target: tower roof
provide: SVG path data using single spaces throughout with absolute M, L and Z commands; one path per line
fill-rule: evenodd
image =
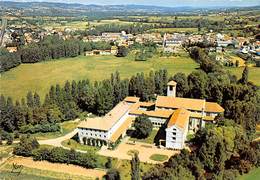
M 176 86 L 178 84 L 176 82 L 172 80 L 173 81 L 168 82 L 167 85 L 170 86 Z
M 184 129 L 189 121 L 190 113 L 191 112 L 185 109 L 181 108 L 179 109 L 178 109 L 174 112 L 167 125 L 168 128 L 173 126 L 174 125 L 178 126 L 179 128 Z

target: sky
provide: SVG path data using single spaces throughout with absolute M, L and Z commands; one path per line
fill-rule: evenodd
M 214 6 L 249 6 L 260 5 L 260 0 L 12 0 L 15 1 L 21 2 L 26 1 L 38 1 L 53 2 L 74 3 L 88 4 L 109 5 L 113 5 L 132 4 L 145 5 L 166 6 L 170 7 L 185 6 L 201 7 Z

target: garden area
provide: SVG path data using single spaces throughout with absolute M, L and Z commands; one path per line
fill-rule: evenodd
M 79 122 L 77 121 L 66 121 L 61 123 L 60 122 L 61 130 L 61 131 L 45 133 L 41 133 L 31 134 L 32 137 L 36 137 L 38 140 L 42 140 L 51 139 L 63 136 L 69 133 L 70 132 L 71 132 L 78 126 Z
M 154 144 L 155 138 L 158 132 L 158 129 L 153 129 L 150 135 L 147 137 L 143 139 L 140 139 L 131 137 L 129 140 L 131 141 L 144 142 L 142 143 Z
M 66 140 L 62 142 L 62 144 L 63 146 L 68 148 L 77 150 L 86 151 L 96 152 L 100 149 L 97 147 L 85 145 L 80 144 L 80 143 L 73 139 L 68 139 L 70 140 Z
M 162 162 L 168 160 L 168 156 L 159 154 L 152 154 L 154 155 L 150 156 L 150 159 L 156 161 Z

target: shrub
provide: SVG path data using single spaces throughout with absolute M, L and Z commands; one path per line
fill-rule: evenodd
M 112 161 L 111 157 L 108 157 L 107 161 L 105 165 L 106 168 L 109 169 L 112 167 Z
M 121 178 L 120 179 L 120 174 L 118 170 L 114 169 L 110 169 L 106 174 L 104 177 L 106 180 L 120 180 Z
M 61 128 L 59 124 L 45 123 L 47 124 L 39 124 L 34 126 L 32 125 L 26 125 L 21 127 L 20 132 L 26 134 L 24 133 L 28 133 L 33 134 L 41 132 L 41 133 L 54 132 L 60 131 Z
M 39 148 L 39 144 L 37 140 L 34 138 L 22 136 L 20 139 L 20 141 L 15 147 L 13 151 L 14 154 L 23 156 L 28 157 L 32 155 L 32 151 L 38 148 Z
M 64 149 L 60 147 L 56 147 L 56 148 L 49 149 L 45 148 L 40 148 L 36 150 L 34 150 L 32 155 L 34 160 L 45 160 L 56 163 L 64 163 L 78 165 L 87 168 L 96 168 L 98 164 L 96 155 L 92 153 L 83 153 L 77 152 L 74 150 L 70 150 Z
M 153 126 L 152 122 L 151 122 L 147 116 L 143 115 L 138 117 L 137 117 L 134 123 L 135 131 L 135 133 L 134 133 L 136 137 L 141 139 L 144 138 L 148 137 L 151 134 Z

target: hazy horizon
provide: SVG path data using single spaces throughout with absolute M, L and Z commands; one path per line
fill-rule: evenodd
M 197 7 L 205 7 L 224 6 L 228 7 L 237 6 L 251 6 L 260 5 L 260 1 L 258 0 L 166 0 L 163 2 L 161 2 L 157 0 L 139 0 L 138 2 L 135 0 L 123 0 L 125 1 L 119 0 L 10 0 L 8 1 L 23 2 L 49 2 L 70 3 L 90 4 L 105 5 L 124 5 L 128 4 L 143 5 L 161 6 L 176 7 L 186 6 Z

